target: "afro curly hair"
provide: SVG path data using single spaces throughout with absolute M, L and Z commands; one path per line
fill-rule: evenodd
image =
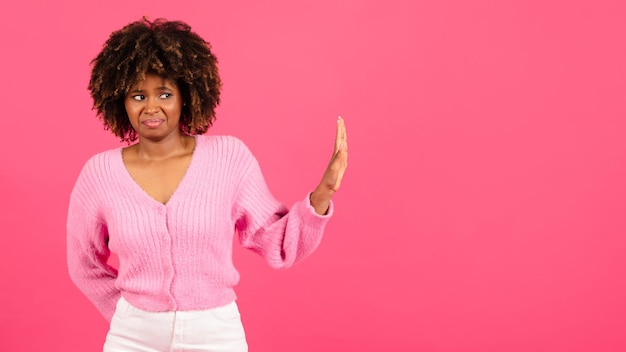
M 108 130 L 128 143 L 137 139 L 137 134 L 129 122 L 124 103 L 126 94 L 132 85 L 144 79 L 147 73 L 158 74 L 176 83 L 182 94 L 183 102 L 180 124 L 182 133 L 192 135 L 205 133 L 215 120 L 215 109 L 220 101 L 221 80 L 218 73 L 217 58 L 212 54 L 210 44 L 192 31 L 189 25 L 180 21 L 168 21 L 162 18 L 150 21 L 144 17 L 112 33 L 95 59 L 91 60 L 92 70 L 88 88 L 94 101 L 93 108 Z

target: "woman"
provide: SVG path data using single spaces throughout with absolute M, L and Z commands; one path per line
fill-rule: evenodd
M 286 268 L 310 254 L 320 242 L 324 228 L 333 211 L 331 197 L 338 189 L 347 165 L 347 142 L 344 121 L 339 117 L 334 153 L 319 185 L 289 210 L 274 199 L 268 190 L 256 159 L 240 140 L 229 136 L 203 136 L 214 120 L 221 87 L 215 56 L 211 53 L 210 45 L 181 22 L 158 19 L 153 22 L 143 19 L 112 33 L 102 50 L 94 60 L 89 88 L 97 111 L 106 128 L 131 145 L 99 153 L 85 164 L 71 194 L 67 221 L 68 267 L 73 281 L 111 324 L 104 346 L 104 351 L 248 351 L 233 288 L 240 278 L 232 262 L 232 238 L 236 232 L 242 245 L 260 254 L 272 268 Z M 120 264 L 118 270 L 106 263 L 111 250 L 117 254 Z

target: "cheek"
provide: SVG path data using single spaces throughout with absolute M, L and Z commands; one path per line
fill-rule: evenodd
M 171 117 L 176 118 L 180 118 L 182 115 L 182 104 L 176 103 L 174 103 L 167 107 L 168 115 Z
M 126 100 L 124 106 L 126 111 L 129 116 L 130 116 L 131 112 L 131 107 L 130 105 Z
M 126 102 L 125 105 L 125 109 L 128 116 L 131 120 L 137 115 L 137 107 L 130 103 Z
M 137 130 L 139 123 L 139 117 L 138 109 L 131 104 L 125 104 L 125 108 L 128 120 L 133 129 Z

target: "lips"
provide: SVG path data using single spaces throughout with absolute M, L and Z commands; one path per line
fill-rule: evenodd
M 150 119 L 142 121 L 142 124 L 149 128 L 156 128 L 160 126 L 164 121 L 163 119 L 157 118 L 154 118 Z

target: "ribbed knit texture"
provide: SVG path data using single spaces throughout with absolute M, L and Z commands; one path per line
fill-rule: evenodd
M 293 205 L 290 211 L 272 196 L 266 185 L 257 161 L 242 141 L 230 136 L 196 136 L 196 144 L 188 170 L 175 192 L 165 205 L 152 198 L 132 179 L 123 162 L 121 147 L 94 155 L 84 166 L 71 194 L 67 222 L 67 249 L 69 273 L 74 283 L 96 306 L 109 322 L 120 294 L 134 306 L 147 311 L 163 311 L 208 309 L 228 304 L 236 298 L 233 288 L 240 279 L 232 261 L 233 234 L 237 233 L 243 246 L 259 253 L 272 268 L 286 268 L 310 254 L 319 245 L 325 225 L 333 213 L 332 202 L 326 216 L 319 216 L 310 205 L 309 196 Z M 119 272 L 106 263 L 111 251 L 117 254 L 120 264 Z

